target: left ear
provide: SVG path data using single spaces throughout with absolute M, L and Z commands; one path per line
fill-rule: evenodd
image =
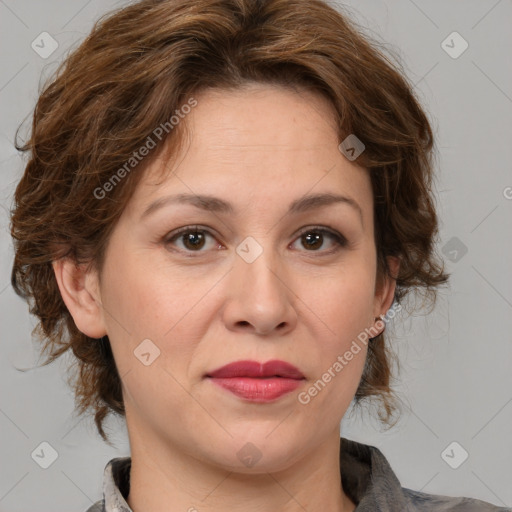
M 387 275 L 383 276 L 377 281 L 374 302 L 374 317 L 386 314 L 393 302 L 396 285 L 396 278 L 398 274 L 400 266 L 400 258 L 395 256 L 387 256 L 387 260 L 391 275 L 395 277 L 395 279 Z

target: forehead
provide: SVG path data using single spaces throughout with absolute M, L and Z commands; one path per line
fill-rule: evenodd
M 260 84 L 251 84 L 235 90 L 208 90 L 197 96 L 198 106 L 186 122 L 192 136 L 191 145 L 207 147 L 212 146 L 217 151 L 224 150 L 265 154 L 271 148 L 273 154 L 280 151 L 305 153 L 336 142 L 337 134 L 333 108 L 323 96 L 303 89 L 294 89 L 286 87 Z
M 371 186 L 367 172 L 345 158 L 338 148 L 339 140 L 333 108 L 325 98 L 309 91 L 257 84 L 234 90 L 208 90 L 196 95 L 197 105 L 182 121 L 185 125 L 183 144 L 171 162 L 160 159 L 148 166 L 133 199 L 138 211 L 157 197 L 170 193 L 209 193 L 243 205 L 248 201 L 291 203 L 294 198 L 310 193 L 328 192 L 350 194 L 371 208 Z

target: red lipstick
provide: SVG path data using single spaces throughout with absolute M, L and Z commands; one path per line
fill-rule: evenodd
M 296 367 L 286 362 L 278 360 L 272 360 L 262 364 L 255 361 L 244 360 L 231 363 L 208 373 L 207 376 L 216 384 L 243 399 L 254 402 L 267 402 L 275 400 L 299 387 L 304 376 Z

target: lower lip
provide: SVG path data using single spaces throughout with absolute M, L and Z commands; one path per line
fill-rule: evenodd
M 241 398 L 254 402 L 269 402 L 277 399 L 284 395 L 297 389 L 301 385 L 302 380 L 278 377 L 266 378 L 235 377 L 233 378 L 210 378 L 214 383 Z

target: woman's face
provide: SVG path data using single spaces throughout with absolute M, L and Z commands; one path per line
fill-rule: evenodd
M 339 432 L 339 423 L 358 387 L 366 355 L 366 345 L 337 371 L 332 371 L 360 334 L 374 325 L 374 317 L 385 312 L 393 300 L 393 282 L 377 291 L 372 192 L 369 175 L 340 153 L 330 105 L 320 96 L 273 86 L 254 85 L 237 91 L 214 90 L 195 96 L 197 104 L 185 118 L 189 132 L 188 142 L 174 164 L 160 160 L 150 165 L 111 236 L 97 294 L 99 319 L 109 337 L 122 382 L 131 446 L 161 454 L 170 449 L 219 466 L 240 471 L 271 471 L 283 469 Z M 294 376 L 269 365 L 270 375 L 256 377 L 243 365 L 220 379 L 210 375 L 222 366 L 239 361 L 262 363 L 277 360 L 293 365 L 298 371 Z M 316 394 L 307 392 L 319 378 L 323 382 Z M 162 181 L 161 165 L 170 167 Z M 331 379 L 321 376 L 330 370 Z

